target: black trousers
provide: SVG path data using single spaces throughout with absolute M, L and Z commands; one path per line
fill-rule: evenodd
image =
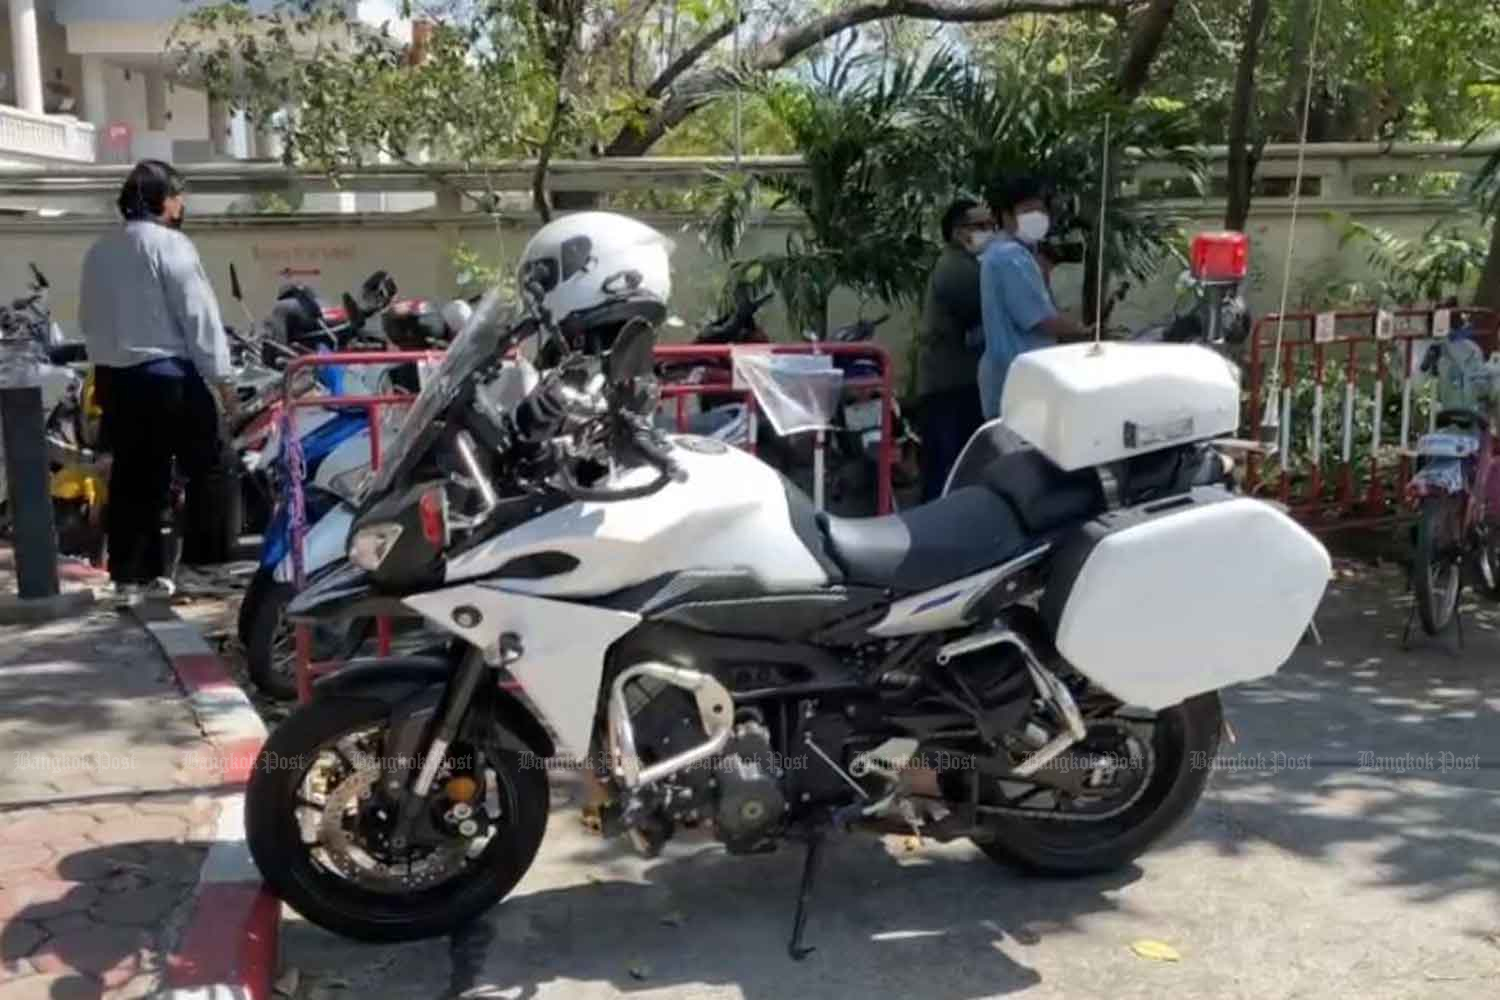
M 188 539 L 195 535 L 189 526 L 213 523 L 217 479 L 222 478 L 218 411 L 206 384 L 195 374 L 176 376 L 151 373 L 139 367 L 110 369 L 104 419 L 113 454 L 107 516 L 110 573 L 115 583 L 146 583 L 168 572 L 163 528 L 167 523 L 174 468 L 187 482 L 182 534 Z M 192 553 L 184 551 L 185 560 L 193 563 Z
M 928 394 L 920 400 L 922 445 L 921 450 L 923 503 L 939 497 L 951 470 L 969 439 L 983 422 L 978 386 L 970 385 Z

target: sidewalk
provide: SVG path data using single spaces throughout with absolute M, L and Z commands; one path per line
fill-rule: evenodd
M 45 625 L 0 627 L 0 999 L 152 996 L 162 987 L 171 948 L 180 937 L 220 815 L 220 765 L 164 655 L 140 622 L 101 603 L 86 615 Z M 0 589 L 11 590 L 8 565 L 0 565 Z

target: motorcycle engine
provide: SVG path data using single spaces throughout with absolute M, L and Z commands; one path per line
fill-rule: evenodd
M 722 753 L 676 773 L 657 785 L 660 796 L 657 815 L 671 823 L 691 827 L 709 821 L 718 837 L 732 853 L 758 851 L 786 814 L 786 801 L 779 779 L 769 731 L 760 720 L 748 714 L 738 724 Z M 681 689 L 647 679 L 634 683 L 627 691 L 637 751 L 646 765 L 664 760 L 707 739 L 690 696 Z
M 775 773 L 775 761 L 770 742 L 770 733 L 760 722 L 748 721 L 737 726 L 725 757 L 717 770 L 717 790 L 715 820 L 718 836 L 731 852 L 755 850 L 768 832 L 774 829 L 786 812 L 786 802 Z

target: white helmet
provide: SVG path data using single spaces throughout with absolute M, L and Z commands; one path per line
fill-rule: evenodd
M 657 324 L 665 319 L 671 290 L 670 255 L 674 247 L 672 241 L 647 225 L 621 215 L 605 212 L 583 212 L 562 217 L 539 230 L 523 250 L 519 271 L 523 288 L 529 276 L 541 287 L 543 305 L 564 335 L 598 334 L 610 338 L 625 322 L 638 317 Z
M 469 303 L 462 299 L 456 299 L 447 303 L 441 310 L 441 315 L 446 329 L 450 337 L 455 337 L 463 330 L 472 314 L 473 310 Z

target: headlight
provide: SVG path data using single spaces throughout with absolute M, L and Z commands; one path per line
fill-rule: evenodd
M 327 488 L 341 499 L 351 504 L 356 503 L 369 479 L 371 470 L 368 464 L 344 471 L 330 478 Z
M 387 522 L 362 528 L 354 534 L 349 544 L 348 555 L 349 561 L 369 573 L 377 570 L 403 532 L 403 528 L 400 524 Z

